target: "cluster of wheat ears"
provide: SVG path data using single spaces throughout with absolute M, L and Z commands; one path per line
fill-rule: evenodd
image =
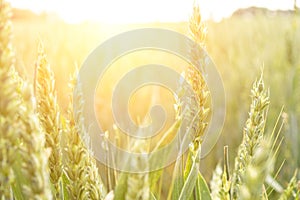
M 54 75 L 44 53 L 43 46 L 40 44 L 36 65 L 35 81 L 33 85 L 19 76 L 15 69 L 15 58 L 11 40 L 11 13 L 10 6 L 4 1 L 0 0 L 0 199 L 48 199 L 118 199 L 134 200 L 159 199 L 214 199 L 269 199 L 275 192 L 280 199 L 300 199 L 300 186 L 297 180 L 297 171 L 284 190 L 275 180 L 277 172 L 274 173 L 274 165 L 281 141 L 278 137 L 282 124 L 279 116 L 273 132 L 265 135 L 264 131 L 269 103 L 269 92 L 265 88 L 262 76 L 256 80 L 251 91 L 252 103 L 243 133 L 243 139 L 235 159 L 234 169 L 229 169 L 228 156 L 228 147 L 224 148 L 224 164 L 216 167 L 209 187 L 199 171 L 199 158 L 203 134 L 207 126 L 207 120 L 210 110 L 208 105 L 209 93 L 204 80 L 199 72 L 191 66 L 184 74 L 195 92 L 189 100 L 189 104 L 183 108 L 182 100 L 179 96 L 176 101 L 175 110 L 177 114 L 176 121 L 166 134 L 176 133 L 182 121 L 182 109 L 188 110 L 185 116 L 190 117 L 194 122 L 191 128 L 194 138 L 186 155 L 176 161 L 171 182 L 168 191 L 162 191 L 162 177 L 163 170 L 138 174 L 107 171 L 107 176 L 115 180 L 112 185 L 112 181 L 102 182 L 97 163 L 89 149 L 85 145 L 82 137 L 87 131 L 83 124 L 82 107 L 78 107 L 75 112 L 71 102 L 78 101 L 80 106 L 84 104 L 81 90 L 74 87 L 74 78 L 70 85 L 75 91 L 75 99 L 71 99 L 67 112 L 62 112 L 57 102 Z M 206 29 L 201 20 L 199 9 L 196 5 L 189 23 L 190 37 L 205 49 L 205 43 Z M 135 141 L 132 150 L 141 153 L 146 152 L 145 145 L 142 141 Z M 197 52 L 196 47 L 191 47 L 192 58 L 201 62 L 202 57 Z M 148 165 L 143 160 L 131 161 L 137 165 Z

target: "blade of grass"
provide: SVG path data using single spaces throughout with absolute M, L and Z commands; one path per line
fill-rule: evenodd
M 205 180 L 200 172 L 198 172 L 198 175 L 196 185 L 196 200 L 211 200 L 212 198 L 210 194 L 210 191 L 207 184 Z

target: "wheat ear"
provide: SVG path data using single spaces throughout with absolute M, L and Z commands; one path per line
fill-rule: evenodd
M 195 121 L 193 125 L 194 137 L 193 143 L 194 149 L 200 148 L 201 141 L 205 131 L 207 124 L 206 120 L 209 113 L 209 109 L 206 105 L 209 97 L 209 92 L 204 79 L 200 72 L 205 72 L 202 70 L 204 63 L 204 57 L 203 52 L 198 47 L 205 48 L 206 28 L 202 21 L 199 6 L 195 4 L 193 8 L 193 13 L 189 21 L 189 30 L 190 36 L 198 46 L 190 45 L 191 52 L 190 52 L 193 63 L 197 63 L 197 66 L 189 66 L 186 73 L 186 77 L 194 92 L 194 93 L 190 98 L 191 105 L 189 106 L 191 118 L 192 119 L 196 117 Z
M 65 171 L 69 180 L 67 187 L 71 199 L 104 199 L 105 191 L 102 182 L 98 173 L 98 169 L 96 165 L 96 162 L 84 144 L 80 136 L 87 133 L 81 133 L 81 131 L 85 131 L 82 124 L 77 123 L 83 123 L 83 121 L 77 119 L 82 119 L 82 111 L 78 107 L 76 111 L 73 110 L 73 99 L 71 99 L 71 103 L 68 110 L 68 119 L 66 127 L 67 140 L 66 155 L 66 164 L 64 168 Z M 82 101 L 82 94 L 78 88 L 77 93 L 75 96 L 74 100 Z M 76 84 L 73 79 L 72 88 Z M 78 105 L 83 105 L 80 101 Z
M 12 49 L 11 40 L 11 26 L 10 17 L 11 13 L 10 6 L 4 1 L 0 0 L 0 84 L 0 151 L 1 149 L 0 158 L 0 199 L 12 199 L 12 194 L 10 189 L 11 185 L 14 181 L 14 175 L 12 169 L 13 164 L 16 159 L 15 153 L 18 146 L 18 140 L 20 133 L 20 129 L 17 123 L 17 115 L 19 110 L 20 104 L 19 98 L 16 92 L 18 86 L 16 81 L 14 78 L 14 54 Z
M 50 151 L 47 149 L 45 149 L 45 135 L 42 129 L 41 129 L 39 120 L 36 114 L 36 109 L 35 100 L 32 95 L 32 86 L 23 81 L 21 82 L 22 86 L 22 104 L 20 108 L 19 115 L 19 119 L 23 126 L 23 128 L 20 137 L 22 144 L 20 146 L 20 150 L 22 162 L 22 174 L 27 183 L 23 188 L 24 196 L 28 199 L 52 199 L 49 177 L 48 168 L 48 159 Z
M 50 180 L 54 187 L 55 191 L 54 195 L 56 199 L 60 199 L 60 188 L 62 172 L 62 155 L 60 143 L 61 139 L 61 130 L 62 128 L 60 114 L 60 110 L 57 101 L 57 97 L 55 89 L 55 82 L 53 73 L 47 60 L 42 45 L 40 45 L 39 48 L 38 57 L 36 65 L 35 91 L 35 95 L 37 100 L 37 109 L 39 118 L 42 126 L 45 132 L 45 139 L 46 137 L 45 147 L 51 149 L 51 153 L 49 158 Z
M 272 173 L 274 168 L 274 159 L 272 151 L 271 153 L 271 148 L 272 144 L 270 141 L 263 139 L 258 147 L 254 149 L 251 163 L 245 167 L 245 173 L 242 174 L 241 178 L 242 184 L 239 189 L 238 192 L 239 199 L 246 200 L 261 200 L 263 195 L 263 185 L 267 175 Z
M 262 74 L 260 79 L 255 82 L 251 91 L 251 95 L 252 101 L 249 114 L 243 134 L 243 140 L 238 150 L 238 154 L 235 160 L 235 166 L 233 175 L 231 191 L 232 197 L 234 199 L 238 198 L 237 193 L 239 186 L 241 182 L 241 177 L 244 174 L 247 167 L 252 160 L 255 150 L 260 142 L 263 136 L 266 119 L 267 111 L 269 104 L 269 94 L 267 90 L 265 90 Z
M 213 173 L 212 178 L 210 182 L 211 195 L 212 199 L 216 200 L 220 200 L 220 194 L 219 194 L 222 187 L 222 176 L 223 172 L 220 162 L 216 167 Z

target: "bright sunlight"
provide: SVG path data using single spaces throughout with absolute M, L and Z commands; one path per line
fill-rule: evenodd
M 46 11 L 56 13 L 67 22 L 74 23 L 90 20 L 105 23 L 133 23 L 156 22 L 173 22 L 186 21 L 190 14 L 190 9 L 194 2 L 194 0 L 154 0 L 150 1 L 142 0 L 130 0 L 126 1 L 120 0 L 101 1 L 87 0 L 83 3 L 82 1 L 62 0 L 9 0 L 15 8 L 16 7 L 29 9 L 38 13 Z M 218 0 L 198 0 L 203 18 L 207 19 L 211 18 L 218 21 L 225 17 L 229 17 L 236 9 L 254 6 L 265 7 L 271 9 L 293 9 L 294 0 L 246 0 L 242 1 L 238 0 L 228 0 L 224 1 Z

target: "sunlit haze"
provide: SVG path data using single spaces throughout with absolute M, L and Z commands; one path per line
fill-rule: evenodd
M 46 11 L 55 13 L 68 22 L 74 23 L 89 20 L 97 21 L 107 23 L 130 23 L 153 22 L 172 22 L 185 21 L 189 18 L 194 0 L 146 0 L 115 0 L 99 1 L 91 0 L 79 1 L 65 0 L 9 0 L 14 7 L 29 9 L 38 13 Z M 198 0 L 202 14 L 205 19 L 211 18 L 217 20 L 230 16 L 236 9 L 254 6 L 265 7 L 271 9 L 293 9 L 294 0 Z

